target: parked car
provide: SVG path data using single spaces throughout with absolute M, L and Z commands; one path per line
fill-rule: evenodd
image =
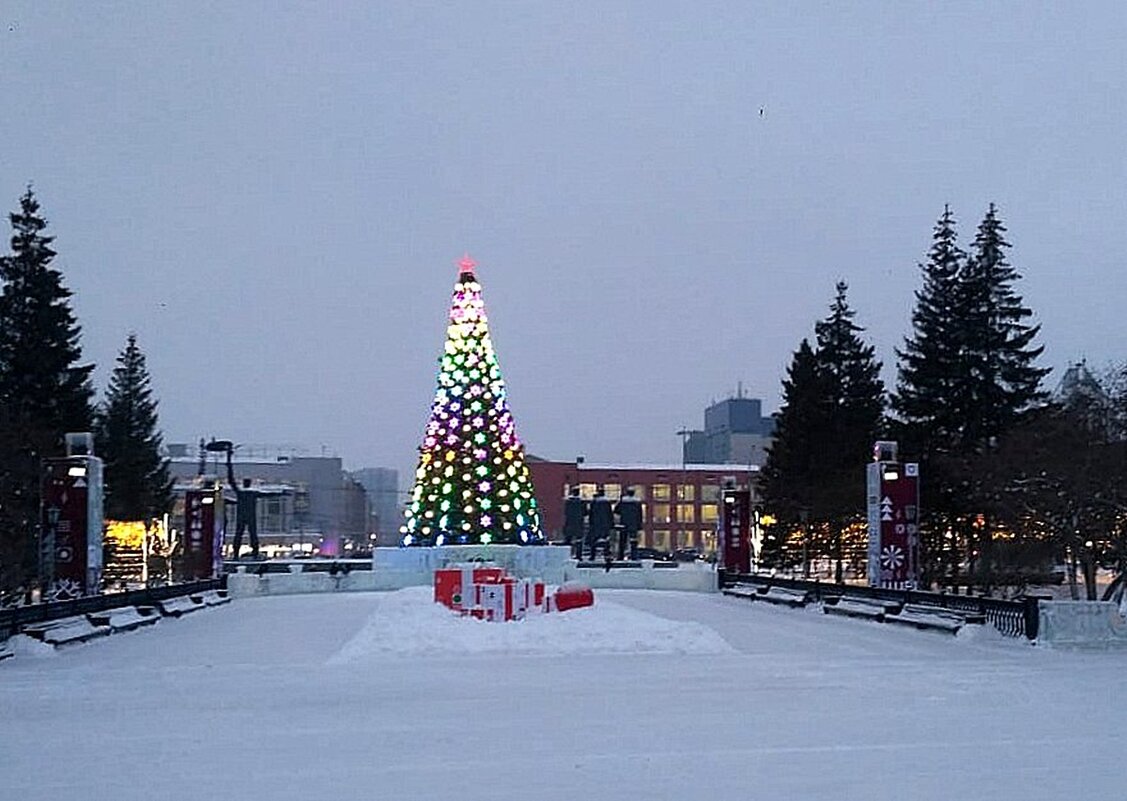
M 635 556 L 637 560 L 671 561 L 671 556 L 668 552 L 653 548 L 645 547 L 640 547 L 635 550 Z
M 691 562 L 703 559 L 703 555 L 699 549 L 693 548 L 682 548 L 674 551 L 672 555 L 673 561 L 682 562 Z

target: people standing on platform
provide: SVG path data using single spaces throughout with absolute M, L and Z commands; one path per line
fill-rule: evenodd
M 597 545 L 600 540 L 604 542 L 609 553 L 609 542 L 610 532 L 613 525 L 613 509 L 609 500 L 601 484 L 596 490 L 595 496 L 591 502 L 589 511 L 587 539 L 589 544 L 590 561 L 595 561 Z
M 620 561 L 626 558 L 626 552 L 628 546 L 630 559 L 634 560 L 636 556 L 638 531 L 642 528 L 642 504 L 635 496 L 634 487 L 627 487 L 623 496 L 616 505 L 614 510 L 618 517 L 619 527 L 618 557 Z
M 584 539 L 584 520 L 587 512 L 585 503 L 579 495 L 578 487 L 572 486 L 564 503 L 564 524 L 563 531 L 565 544 L 569 547 L 577 561 L 582 559 L 582 554 Z

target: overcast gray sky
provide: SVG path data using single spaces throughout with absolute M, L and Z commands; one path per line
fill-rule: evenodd
M 208 435 L 337 451 L 349 466 L 386 465 L 409 470 L 429 410 L 457 258 L 467 249 L 478 261 L 494 338 L 519 431 L 532 452 L 551 457 L 632 461 L 679 460 L 678 427 L 700 424 L 704 405 L 743 384 L 774 410 L 789 355 L 827 306 L 841 277 L 892 378 L 893 349 L 906 333 L 920 262 L 944 202 L 953 205 L 966 241 L 991 200 L 1000 205 L 1023 279 L 1019 288 L 1043 325 L 1046 363 L 1058 369 L 1081 356 L 1097 364 L 1127 358 L 1127 55 L 1127 3 L 665 3 L 631 3 L 4 3 L 0 36 L 0 207 L 10 209 L 31 179 L 49 217 L 100 389 L 131 328 L 148 355 L 167 441 Z

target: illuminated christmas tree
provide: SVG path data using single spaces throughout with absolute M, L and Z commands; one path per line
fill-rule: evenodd
M 542 541 L 539 512 L 524 454 L 506 399 L 506 390 L 490 336 L 480 285 L 474 273 L 475 263 L 467 255 L 458 263 L 459 274 L 452 297 L 446 343 L 439 361 L 438 385 L 421 446 L 415 482 L 402 533 L 404 545 L 421 544 L 534 543 Z

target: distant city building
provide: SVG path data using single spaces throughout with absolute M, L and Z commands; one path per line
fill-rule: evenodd
M 643 526 L 639 538 L 639 545 L 668 552 L 680 548 L 697 548 L 706 553 L 715 553 L 720 493 L 726 486 L 755 489 L 753 478 L 758 473 L 758 466 L 743 464 L 633 465 L 550 461 L 529 454 L 527 458 L 541 514 L 542 529 L 551 541 L 562 541 L 564 500 L 574 485 L 582 497 L 588 501 L 600 485 L 612 502 L 618 501 L 625 489 L 632 487 L 643 506 Z
M 370 515 L 373 519 L 370 529 L 377 535 L 376 545 L 384 546 L 397 546 L 400 540 L 399 528 L 404 520 L 400 502 L 399 481 L 398 470 L 378 467 L 369 467 L 351 472 L 353 478 L 365 487 L 367 494 Z
M 766 450 L 773 436 L 775 422 L 773 418 L 762 414 L 762 400 L 755 398 L 746 398 L 741 396 L 714 403 L 705 409 L 704 429 L 684 432 L 683 449 L 683 460 L 689 464 L 731 464 L 761 466 L 766 462 Z
M 302 456 L 258 448 L 248 451 L 236 450 L 233 463 L 236 480 L 250 479 L 253 488 L 263 493 L 257 504 L 258 530 L 264 556 L 319 552 L 333 556 L 370 547 L 368 498 L 364 487 L 343 470 L 342 459 L 332 456 Z M 226 463 L 224 454 L 208 453 L 202 459 L 195 447 L 171 442 L 168 449 L 176 499 L 171 522 L 173 529 L 182 525 L 184 492 L 191 487 L 210 482 L 226 485 Z M 225 510 L 230 521 L 228 539 L 233 535 L 234 499 L 233 492 Z

